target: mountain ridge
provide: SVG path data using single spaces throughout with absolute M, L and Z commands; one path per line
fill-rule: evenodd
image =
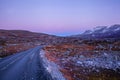
M 75 37 L 87 39 L 97 39 L 97 38 L 101 39 L 106 38 L 120 38 L 120 25 L 118 24 L 113 25 L 108 27 L 106 26 L 101 26 L 95 27 L 95 28 L 91 30 L 87 30 L 81 34 L 75 35 L 70 37 Z

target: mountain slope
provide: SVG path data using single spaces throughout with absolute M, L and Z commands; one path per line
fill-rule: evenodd
M 100 38 L 98 39 L 109 38 L 113 38 L 117 39 L 120 38 L 120 25 L 116 24 L 117 25 L 113 25 L 109 27 L 105 26 L 101 26 L 97 27 L 92 30 L 88 30 L 81 34 L 72 36 L 72 37 L 76 37 L 88 39 L 95 39 Z
M 13 54 L 17 52 L 20 52 L 34 47 L 40 45 L 46 45 L 50 44 L 55 43 L 55 42 L 58 37 L 53 35 L 50 35 L 42 33 L 38 33 L 22 30 L 0 30 L 0 57 L 2 57 Z

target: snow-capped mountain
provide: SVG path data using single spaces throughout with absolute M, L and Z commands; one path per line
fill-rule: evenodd
M 92 39 L 97 38 L 120 38 L 120 25 L 116 24 L 117 25 L 113 25 L 109 27 L 105 26 L 100 26 L 93 28 L 95 29 L 85 31 L 85 32 L 79 35 L 72 36 L 74 37 L 87 38 L 91 38 L 89 39 L 94 38 Z

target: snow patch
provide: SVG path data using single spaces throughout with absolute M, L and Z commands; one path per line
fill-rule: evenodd
M 120 27 L 119 27 L 115 29 L 113 30 L 116 31 L 120 30 Z
M 104 33 L 108 31 L 108 29 L 105 29 L 101 32 Z

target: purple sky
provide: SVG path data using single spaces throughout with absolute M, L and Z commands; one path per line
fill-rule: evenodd
M 90 29 L 97 26 L 109 26 L 115 24 L 120 24 L 120 0 L 0 0 L 0 29 L 19 29 L 28 30 L 36 32 L 41 32 L 50 34 L 61 35 L 65 35 L 78 34 L 82 32 L 87 29 Z

